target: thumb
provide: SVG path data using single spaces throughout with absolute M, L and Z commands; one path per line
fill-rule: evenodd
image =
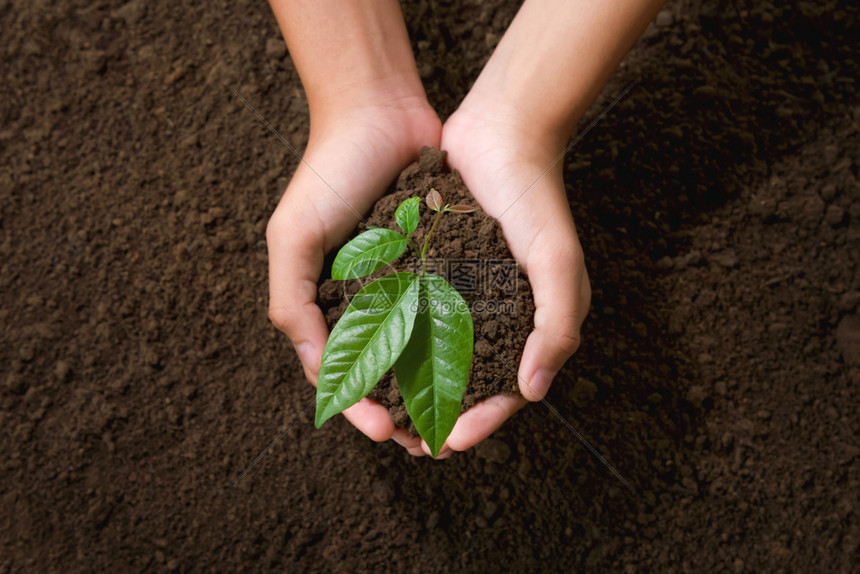
M 324 244 L 314 226 L 302 225 L 297 219 L 308 216 L 292 209 L 282 209 L 279 205 L 267 228 L 267 240 L 269 251 L 269 288 L 270 292 L 269 315 L 273 324 L 287 335 L 295 347 L 303 366 L 304 374 L 315 385 L 320 367 L 322 354 L 328 337 L 328 331 L 322 311 L 316 304 L 317 284 L 324 258 Z
M 590 306 L 591 290 L 582 252 L 571 217 L 556 219 L 549 229 L 545 228 L 538 233 L 529 252 L 526 268 L 533 291 L 535 304 L 534 329 L 527 339 L 518 373 L 520 390 L 524 397 L 530 401 L 540 401 L 547 393 L 554 377 L 571 355 L 578 349 L 580 342 L 580 328 Z

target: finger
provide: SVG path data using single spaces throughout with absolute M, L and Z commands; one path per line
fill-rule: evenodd
M 325 250 L 324 227 L 319 220 L 311 203 L 296 194 L 283 200 L 270 221 L 267 230 L 267 241 L 269 246 L 270 292 L 269 315 L 274 324 L 288 336 L 293 343 L 302 363 L 305 375 L 312 384 L 316 385 L 328 333 L 323 313 L 316 304 L 317 280 L 321 272 Z M 386 408 L 368 399 L 364 399 L 342 413 L 352 424 L 372 440 L 379 442 L 391 438 L 395 427 Z
M 397 427 L 391 439 L 405 448 L 410 455 L 418 457 L 423 457 L 425 454 L 421 447 L 421 438 L 413 435 L 401 427 Z
M 317 169 L 306 168 L 306 161 L 299 166 L 267 227 L 267 241 L 269 252 L 270 317 L 274 324 L 290 338 L 300 357 L 307 378 L 315 385 L 320 365 L 320 361 L 328 336 L 328 331 L 322 312 L 316 305 L 317 283 L 321 273 L 326 252 L 340 243 L 360 220 L 359 213 L 367 209 L 381 187 L 381 182 L 373 180 L 364 183 L 371 190 L 361 194 L 347 184 L 353 180 L 348 175 L 356 172 L 355 160 L 331 162 L 331 158 L 344 159 L 344 154 L 331 151 L 314 154 L 309 151 L 307 155 Z M 328 183 L 354 192 L 347 197 L 341 196 Z
M 424 452 L 419 444 L 418 446 L 406 448 L 407 452 L 414 457 L 418 458 L 426 456 L 425 452 Z
M 414 436 L 405 429 L 401 427 L 396 427 L 392 439 L 393 441 L 407 449 L 418 447 L 420 447 L 421 441 L 420 437 Z
M 442 460 L 450 456 L 451 450 L 446 444 L 440 449 L 439 454 L 434 458 L 431 450 L 425 441 L 421 440 L 420 447 L 423 453 L 428 456 L 437 460 Z
M 463 451 L 477 444 L 487 438 L 505 422 L 511 416 L 526 404 L 526 400 L 520 396 L 496 395 L 484 400 L 461 415 L 458 420 L 440 452 L 439 459 L 444 453 L 446 459 L 454 451 Z M 422 449 L 429 455 L 430 451 L 425 442 L 422 441 Z
M 395 431 L 395 426 L 387 409 L 378 403 L 367 398 L 363 398 L 356 404 L 343 411 L 343 415 L 360 431 L 376 443 L 392 439 Z
M 578 349 L 580 342 L 580 328 L 590 305 L 590 285 L 584 263 L 582 251 L 570 216 L 566 218 L 556 217 L 539 230 L 528 253 L 527 272 L 533 291 L 535 306 L 534 329 L 527 339 L 518 373 L 520 389 L 523 396 L 530 401 L 541 400 L 547 393 L 554 377 L 571 355 Z
M 316 284 L 322 268 L 324 255 L 322 238 L 320 228 L 315 225 L 299 225 L 299 221 L 313 217 L 311 205 L 286 200 L 281 203 L 269 222 L 267 229 L 267 241 L 269 253 L 269 316 L 274 325 L 288 336 L 295 347 L 303 366 L 306 377 L 315 385 L 322 354 L 328 335 L 328 331 L 322 312 L 315 303 L 317 292 Z

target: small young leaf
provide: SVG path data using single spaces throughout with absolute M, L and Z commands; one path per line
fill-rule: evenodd
M 419 209 L 420 197 L 412 197 L 404 201 L 396 208 L 395 215 L 395 221 L 407 234 L 407 236 L 411 235 L 417 227 L 419 220 Z
M 407 410 L 421 437 L 425 440 L 434 456 L 438 454 L 458 419 L 463 395 L 468 382 L 473 353 L 474 340 L 473 323 L 469 309 L 460 294 L 441 277 L 429 273 L 419 284 L 418 311 L 410 340 L 395 364 L 397 382 Z
M 429 207 L 433 210 L 437 212 L 443 208 L 443 202 L 441 194 L 434 188 L 431 188 L 426 197 L 426 202 Z
M 462 214 L 475 212 L 477 209 L 476 207 L 467 205 L 458 204 L 449 207 L 447 210 L 453 213 L 458 213 Z
M 385 265 L 393 262 L 403 253 L 407 246 L 407 239 L 397 231 L 381 228 L 372 228 L 358 235 L 340 249 L 332 265 L 332 278 L 339 280 L 354 279 L 370 275 Z
M 419 283 L 417 275 L 410 273 L 396 273 L 384 276 L 365 287 L 356 294 L 344 314 L 331 332 L 322 357 L 322 364 L 318 377 L 315 425 L 318 429 L 327 419 L 351 406 L 367 395 L 386 372 L 391 368 L 406 346 L 412 333 L 417 310 Z

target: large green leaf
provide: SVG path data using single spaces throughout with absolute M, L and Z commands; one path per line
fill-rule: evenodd
M 355 295 L 347 309 L 332 331 L 322 357 L 322 363 L 317 382 L 316 427 L 320 427 L 327 419 L 351 406 L 367 395 L 386 372 L 391 368 L 406 346 L 412 333 L 418 306 L 419 281 L 417 275 L 410 273 L 395 273 L 381 278 L 366 286 Z
M 420 215 L 419 212 L 420 197 L 412 197 L 404 201 L 396 208 L 395 215 L 395 222 L 409 235 L 413 234 L 417 227 Z
M 332 278 L 339 280 L 354 279 L 370 275 L 384 266 L 393 262 L 403 253 L 407 246 L 407 239 L 401 234 L 396 231 L 382 228 L 374 228 L 361 233 L 341 248 L 332 264 Z
M 438 454 L 459 416 L 463 394 L 467 385 L 472 361 L 474 341 L 473 322 L 467 305 L 458 292 L 439 276 L 429 274 L 420 282 L 419 307 L 411 339 L 395 364 L 397 382 L 408 412 L 420 435 L 427 443 L 434 456 Z

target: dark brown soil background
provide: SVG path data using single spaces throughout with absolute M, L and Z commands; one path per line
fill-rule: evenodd
M 225 487 L 314 399 L 288 342 L 267 321 L 265 225 L 297 161 L 222 84 L 228 80 L 299 150 L 305 145 L 308 105 L 265 2 L 48 2 L 0 1 L 4 45 L 0 86 L 0 346 L 2 426 L 0 572 L 277 571 L 304 572 L 532 572 L 851 572 L 860 553 L 860 350 L 860 183 L 857 2 L 670 1 L 585 118 L 633 79 L 640 83 L 565 159 L 568 187 L 594 286 L 593 309 L 584 329 L 584 344 L 556 381 L 547 400 L 606 456 L 639 491 L 631 496 L 543 405 L 530 405 L 481 447 L 441 462 L 412 458 L 394 443 L 372 444 L 340 417 L 316 431 L 311 414 L 304 416 L 232 490 Z M 444 118 L 454 110 L 518 7 L 514 1 L 407 2 L 404 9 L 429 96 Z
M 447 213 L 441 218 L 431 238 L 427 254 L 427 270 L 442 276 L 455 286 L 471 309 L 475 334 L 474 351 L 469 383 L 464 393 L 462 411 L 467 410 L 483 399 L 498 394 L 519 394 L 517 370 L 525 343 L 533 324 L 534 304 L 529 279 L 518 270 L 497 223 L 481 210 L 456 171 L 452 172 L 445 165 L 445 151 L 424 147 L 418 160 L 403 170 L 390 192 L 377 202 L 357 231 L 364 231 L 368 226 L 395 228 L 394 215 L 399 204 L 410 197 L 425 197 L 430 189 L 436 189 L 441 194 L 444 204 L 473 206 L 477 211 L 466 214 Z M 333 328 L 347 308 L 351 295 L 378 277 L 397 270 L 420 271 L 420 266 L 413 251 L 410 247 L 395 263 L 366 278 L 344 282 L 327 279 L 320 286 L 318 302 L 325 313 L 329 328 Z M 394 423 L 416 434 L 398 389 L 392 368 L 368 396 L 388 408 Z M 413 237 L 420 248 L 437 215 L 422 200 L 419 210 L 421 217 Z M 330 274 L 328 266 L 324 272 Z

